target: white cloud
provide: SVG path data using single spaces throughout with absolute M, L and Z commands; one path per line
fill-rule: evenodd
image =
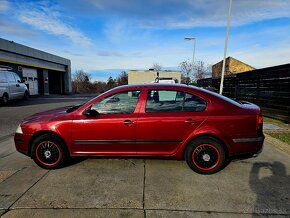
M 225 26 L 228 10 L 229 0 L 172 0 L 168 1 L 160 0 L 127 0 L 126 2 L 113 0 L 85 0 L 95 8 L 94 12 L 103 15 L 109 12 L 111 16 L 116 16 L 119 21 L 119 18 L 126 19 L 143 27 L 152 28 L 189 28 L 199 26 Z M 290 17 L 290 0 L 233 0 L 231 25 L 241 25 L 263 20 L 285 17 Z
M 83 46 L 89 46 L 92 44 L 91 39 L 86 36 L 80 31 L 76 29 L 69 24 L 64 21 L 56 9 L 52 7 L 45 5 L 41 5 L 37 7 L 33 7 L 33 6 L 29 4 L 27 5 L 21 5 L 21 10 L 19 10 L 19 14 L 17 16 L 20 21 L 24 23 L 32 26 L 37 29 L 47 32 L 47 33 L 59 36 L 63 36 L 70 39 L 74 43 Z

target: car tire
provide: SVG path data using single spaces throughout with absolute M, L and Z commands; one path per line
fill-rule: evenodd
M 7 93 L 3 94 L 3 95 L 1 99 L 1 103 L 4 105 L 7 105 L 9 100 L 9 97 Z
M 65 163 L 69 156 L 69 154 L 63 141 L 57 136 L 53 134 L 43 134 L 35 139 L 32 143 L 31 150 L 31 156 L 37 165 L 45 169 L 56 169 L 62 167 Z
M 26 100 L 30 99 L 29 98 L 29 93 L 26 91 L 25 91 L 23 99 Z
M 219 141 L 213 138 L 209 137 L 203 137 L 194 140 L 188 145 L 185 154 L 185 159 L 189 167 L 194 171 L 200 174 L 213 174 L 223 169 L 226 164 L 226 153 L 225 149 Z

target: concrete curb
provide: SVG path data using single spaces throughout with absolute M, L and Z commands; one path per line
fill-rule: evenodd
M 288 154 L 289 156 L 290 154 L 290 145 L 279 140 L 275 138 L 270 136 L 271 135 L 265 134 L 265 138 L 266 142 L 267 142 L 271 144 L 278 149 Z

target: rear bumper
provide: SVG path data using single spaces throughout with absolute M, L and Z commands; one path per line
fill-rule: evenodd
M 265 138 L 264 136 L 260 136 L 262 137 L 250 138 L 237 138 L 233 139 L 233 142 L 236 143 L 244 143 L 248 142 L 246 143 L 253 142 L 263 142 Z
M 263 148 L 264 139 L 265 139 L 264 135 L 261 136 L 253 138 L 236 138 L 232 139 L 232 144 L 231 142 L 232 151 L 231 156 L 234 157 L 243 157 L 243 156 L 247 157 L 251 157 L 256 156 L 262 152 Z

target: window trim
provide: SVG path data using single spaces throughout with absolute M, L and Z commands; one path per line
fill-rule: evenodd
M 189 92 L 181 90 L 173 89 L 148 89 L 147 92 L 146 97 L 146 101 L 144 106 L 144 110 L 146 114 L 161 113 L 196 113 L 205 112 L 207 110 L 208 106 L 208 102 L 203 98 L 195 94 L 193 94 Z M 185 93 L 184 97 L 183 98 L 183 102 L 182 111 L 173 111 L 175 112 L 167 111 L 163 111 L 157 112 L 159 111 L 153 112 L 149 112 L 145 109 L 147 109 L 148 95 L 150 91 L 168 91 L 181 92 Z M 183 111 L 184 106 L 185 102 L 185 95 L 187 94 L 198 97 L 198 98 L 202 99 L 205 103 L 205 108 L 203 110 L 199 111 Z

